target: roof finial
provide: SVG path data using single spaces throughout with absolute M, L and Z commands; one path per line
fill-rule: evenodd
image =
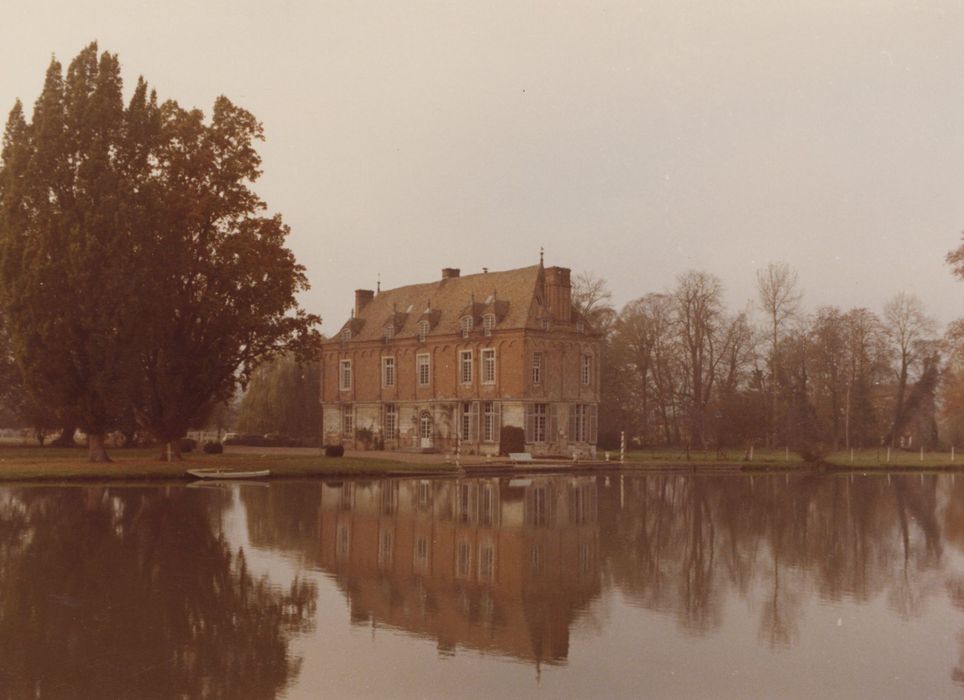
M 540 246 L 540 266 L 541 268 L 544 264 L 543 257 L 544 259 L 544 250 L 542 246 Z
M 380 294 L 380 273 L 381 272 L 377 273 L 377 277 L 376 292 Z

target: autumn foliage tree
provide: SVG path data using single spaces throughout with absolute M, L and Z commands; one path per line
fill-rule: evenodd
M 4 138 L 0 176 L 0 300 L 26 391 L 40 402 L 74 418 L 89 437 L 90 459 L 107 460 L 102 437 L 133 409 L 141 422 L 159 439 L 175 447 L 188 427 L 203 422 L 207 410 L 230 395 L 237 381 L 245 382 L 258 364 L 283 350 L 311 348 L 316 318 L 299 310 L 295 294 L 307 288 L 305 273 L 284 243 L 288 230 L 278 215 L 270 216 L 250 185 L 260 176 L 260 159 L 253 145 L 264 136 L 258 120 L 223 96 L 217 99 L 209 122 L 199 110 L 184 110 L 174 100 L 161 104 L 141 79 L 127 107 L 123 103 L 119 60 L 91 43 L 71 63 L 64 81 L 60 64 L 53 60 L 29 123 L 18 101 L 10 114 Z

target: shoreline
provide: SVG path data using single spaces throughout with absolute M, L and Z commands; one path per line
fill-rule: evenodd
M 495 462 L 476 456 L 467 456 L 459 468 L 443 455 L 429 454 L 354 452 L 338 458 L 325 457 L 316 448 L 231 449 L 220 455 L 189 452 L 181 462 L 171 463 L 160 461 L 155 447 L 112 451 L 110 463 L 90 463 L 81 448 L 0 447 L 0 485 L 16 485 L 97 482 L 158 483 L 191 483 L 198 480 L 185 472 L 191 468 L 252 469 L 270 469 L 271 476 L 252 481 L 295 479 L 483 477 L 618 473 L 629 474 L 690 474 L 707 475 L 798 474 L 904 474 L 951 473 L 964 470 L 964 462 L 940 460 L 937 454 L 921 464 L 907 459 L 885 464 L 871 459 L 877 451 L 868 451 L 852 463 L 838 459 L 812 463 L 796 459 L 788 462 L 783 452 L 778 457 L 753 461 L 698 458 L 687 461 L 680 455 L 661 453 L 630 453 L 625 462 L 596 460 L 589 461 L 537 460 L 533 463 L 513 464 L 503 461 Z

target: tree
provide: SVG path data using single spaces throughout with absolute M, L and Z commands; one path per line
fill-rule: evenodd
M 71 63 L 64 81 L 59 62 L 52 60 L 29 125 L 18 102 L 12 110 L 6 127 L 0 174 L 0 297 L 29 402 L 73 415 L 89 437 L 89 456 L 92 461 L 107 461 L 103 438 L 129 399 L 139 311 L 135 304 L 141 279 L 136 273 L 138 223 L 127 205 L 123 140 L 127 124 L 121 97 L 120 69 L 116 56 L 104 52 L 98 59 L 96 43 L 89 45 Z
M 768 318 L 770 337 L 770 354 L 769 361 L 767 430 L 769 446 L 773 447 L 773 439 L 776 428 L 776 402 L 775 383 L 780 371 L 778 352 L 780 337 L 780 330 L 787 321 L 797 314 L 802 295 L 797 288 L 797 274 L 786 263 L 770 263 L 767 267 L 757 272 L 757 286 L 760 306 Z
M 320 388 L 320 366 L 318 362 L 300 363 L 294 356 L 289 354 L 262 365 L 255 373 L 241 402 L 238 422 L 240 431 L 247 433 L 279 433 L 298 438 L 303 441 L 317 443 L 321 421 L 319 392 Z
M 953 275 L 954 274 L 964 280 L 964 233 L 962 233 L 962 244 L 957 248 L 949 252 L 946 257 L 947 262 L 952 266 Z
M 904 424 L 906 416 L 905 398 L 911 365 L 924 356 L 919 345 L 936 331 L 936 323 L 925 312 L 922 302 L 916 296 L 901 291 L 885 304 L 884 313 L 887 334 L 897 358 L 896 379 L 896 388 L 892 423 L 888 438 L 892 447 L 896 447 L 900 437 L 899 433 Z
M 294 351 L 302 358 L 311 357 L 320 340 L 313 328 L 320 320 L 298 308 L 296 294 L 309 288 L 304 270 L 283 243 L 289 231 L 279 215 L 262 216 L 266 205 L 249 187 L 260 175 L 260 160 L 253 143 L 263 139 L 263 128 L 252 115 L 223 97 L 217 98 L 209 124 L 199 110 L 185 111 L 172 101 L 164 103 L 155 117 L 154 100 L 146 96 L 146 89 L 140 89 L 134 98 L 147 140 L 146 159 L 151 165 L 143 206 L 152 235 L 148 241 L 150 269 L 146 271 L 148 305 L 140 364 L 145 380 L 141 418 L 159 440 L 170 445 L 166 454 L 178 457 L 179 440 L 189 427 L 202 424 L 213 406 L 231 396 L 238 381 L 245 384 L 259 364 L 286 351 Z

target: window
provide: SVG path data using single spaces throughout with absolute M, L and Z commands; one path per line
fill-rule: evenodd
M 350 341 L 352 336 L 351 328 L 344 328 L 341 334 L 342 341 Z
M 348 524 L 340 523 L 337 525 L 336 536 L 336 552 L 339 559 L 343 559 L 347 558 L 350 552 L 350 527 Z
M 415 567 L 418 572 L 424 572 L 427 566 L 428 558 L 428 544 L 426 536 L 419 536 L 415 539 L 414 552 L 414 563 Z
M 395 357 L 382 357 L 382 385 L 386 388 L 390 388 L 395 386 Z
M 352 367 L 350 359 L 340 360 L 339 389 L 343 391 L 347 391 L 351 389 L 352 381 Z
M 418 386 L 428 386 L 430 383 L 430 354 L 419 354 L 416 356 L 417 376 Z
M 393 562 L 394 540 L 394 534 L 393 530 L 386 528 L 379 533 L 379 545 L 377 558 L 377 562 L 380 568 L 390 568 Z
M 494 565 L 495 561 L 494 554 L 494 548 L 491 540 L 480 544 L 479 553 L 479 579 L 483 581 L 492 581 L 494 577 Z
M 527 404 L 525 411 L 525 422 L 526 442 L 531 443 L 543 443 L 547 441 L 548 423 L 548 405 L 544 403 Z
M 342 433 L 346 436 L 352 436 L 354 432 L 353 409 L 353 405 L 342 405 Z
M 461 318 L 460 323 L 461 333 L 463 338 L 468 338 L 472 330 L 474 322 L 472 316 L 465 316 Z
M 465 350 L 460 352 L 460 382 L 463 384 L 472 384 L 473 366 L 473 352 L 470 350 Z
M 424 509 L 431 505 L 432 501 L 432 486 L 430 481 L 426 480 L 421 480 L 418 485 L 417 497 L 418 507 Z
M 569 435 L 570 441 L 577 442 L 588 442 L 589 432 L 588 410 L 589 406 L 585 404 L 573 404 L 570 408 Z
M 581 355 L 581 380 L 583 385 L 590 385 L 592 373 L 592 355 Z
M 496 520 L 495 514 L 496 510 L 496 505 L 495 486 L 490 483 L 480 486 L 479 505 L 479 523 L 484 526 L 492 526 Z
M 538 385 L 541 383 L 542 373 L 542 360 L 543 354 L 540 352 L 535 352 L 532 357 L 531 374 L 533 385 Z
M 469 576 L 471 563 L 471 547 L 468 541 L 460 541 L 457 548 L 456 573 L 457 577 L 466 578 Z
M 483 317 L 483 333 L 485 337 L 491 336 L 492 331 L 495 325 L 495 316 L 492 314 L 488 314 Z
M 500 427 L 500 405 L 495 402 L 484 402 L 482 413 L 482 442 L 494 443 L 498 440 Z
M 524 521 L 526 525 L 533 526 L 546 526 L 551 524 L 551 504 L 549 496 L 548 486 L 544 485 L 530 487 L 526 490 L 524 498 Z
M 394 336 L 395 328 L 393 323 L 384 326 L 384 339 L 387 341 L 392 340 Z
M 542 320 L 542 326 L 543 330 L 548 331 L 549 331 L 551 326 L 551 321 L 547 318 Z
M 461 404 L 460 411 L 459 436 L 463 441 L 476 442 L 478 438 L 477 434 L 478 418 L 478 402 L 465 402 Z
M 496 379 L 496 350 L 493 348 L 486 348 L 481 351 L 481 369 L 482 375 L 481 380 L 483 384 L 494 384 Z
M 384 406 L 383 421 L 383 436 L 387 439 L 391 439 L 395 438 L 398 424 L 398 412 L 396 404 L 387 404 Z
M 419 342 L 425 342 L 429 329 L 429 323 L 427 320 L 423 320 L 418 323 L 417 329 L 418 337 Z

